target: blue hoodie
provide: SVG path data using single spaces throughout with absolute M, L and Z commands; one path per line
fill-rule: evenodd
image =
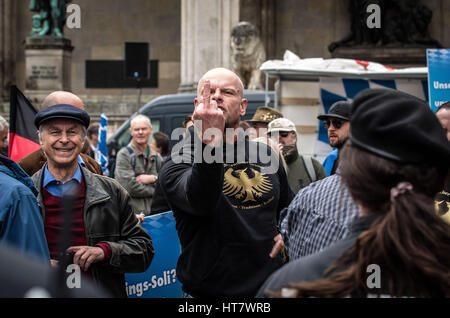
M 0 154 L 0 243 L 9 245 L 24 254 L 37 257 L 49 264 L 50 257 L 45 236 L 43 221 L 37 201 L 37 191 L 31 179 L 23 170 L 20 166 L 10 159 Z
M 328 155 L 323 163 L 323 165 L 327 174 L 327 176 L 330 176 L 332 171 L 333 166 L 338 156 L 338 149 L 335 148 L 332 152 Z

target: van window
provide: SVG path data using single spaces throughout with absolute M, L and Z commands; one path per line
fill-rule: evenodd
M 182 128 L 182 124 L 186 116 L 187 115 L 182 115 L 184 116 L 175 116 L 171 118 L 170 128 L 171 127 L 172 127 L 172 131 L 170 132 L 169 137 L 171 141 L 171 147 L 173 147 L 175 143 L 176 143 L 182 140 L 183 138 L 184 137 L 180 135 L 178 136 L 176 135 L 172 136 L 173 129 L 174 130 L 178 128 Z M 172 140 L 172 138 L 173 137 L 176 139 Z M 175 138 L 179 137 L 178 138 L 178 139 Z
M 120 149 L 127 146 L 131 140 L 130 129 L 129 125 L 128 128 L 124 130 L 124 132 L 119 136 L 118 141 L 119 149 Z M 152 134 L 156 132 L 160 130 L 160 119 L 151 119 L 152 129 L 153 127 Z M 151 135 L 149 139 L 149 145 L 152 141 L 152 137 L 154 137 Z
M 186 116 L 175 116 L 177 117 L 173 117 L 171 121 L 172 121 L 171 123 L 171 127 L 174 129 L 182 127 L 182 124 Z

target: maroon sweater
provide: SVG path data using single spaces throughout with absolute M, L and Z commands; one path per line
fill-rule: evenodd
M 61 232 L 63 228 L 63 222 L 64 222 L 62 210 L 63 204 L 62 197 L 54 196 L 43 187 L 42 190 L 44 206 L 45 206 L 45 220 L 44 224 L 46 237 L 51 259 L 59 259 L 60 257 L 59 252 Z M 82 178 L 80 186 L 79 196 L 76 200 L 73 213 L 71 231 L 71 239 L 70 246 L 83 246 L 87 245 L 83 210 L 86 196 L 86 187 Z M 106 262 L 111 256 L 111 249 L 109 245 L 105 243 L 100 243 L 95 246 L 101 247 L 104 252 Z

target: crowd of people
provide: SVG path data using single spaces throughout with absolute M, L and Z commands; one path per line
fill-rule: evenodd
M 12 247 L 24 257 L 31 257 L 53 268 L 76 264 L 101 291 L 98 295 L 126 297 L 124 273 L 143 272 L 148 268 L 155 253 L 151 238 L 140 225 L 146 216 L 167 211 L 173 212 L 181 248 L 176 270 L 185 298 L 256 297 L 424 297 L 450 297 L 450 209 L 450 103 L 444 103 L 435 114 L 425 102 L 410 95 L 390 89 L 368 89 L 359 93 L 352 102 L 340 101 L 319 117 L 328 133 L 329 143 L 333 150 L 323 163 L 314 158 L 298 153 L 301 141 L 295 124 L 274 108 L 261 106 L 249 122 L 240 121 L 246 112 L 247 104 L 241 79 L 227 68 L 214 68 L 205 73 L 198 83 L 194 112 L 183 121 L 186 136 L 171 154 L 169 137 L 161 132 L 154 133 L 150 118 L 139 114 L 130 121 L 131 142 L 117 153 L 114 178 L 103 176 L 98 161 L 98 124 L 92 124 L 81 99 L 70 92 L 54 92 L 47 96 L 34 120 L 41 148 L 17 163 L 0 154 L 0 185 L 5 194 L 0 202 L 0 241 Z M 0 117 L 0 147 L 6 148 L 7 122 Z M 368 273 L 373 264 L 379 269 L 379 277 L 369 284 Z

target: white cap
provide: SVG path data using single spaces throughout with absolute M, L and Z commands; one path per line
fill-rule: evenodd
M 297 133 L 295 124 L 293 122 L 286 118 L 279 118 L 270 122 L 268 126 L 268 133 L 279 132 L 289 132 L 293 131 Z

